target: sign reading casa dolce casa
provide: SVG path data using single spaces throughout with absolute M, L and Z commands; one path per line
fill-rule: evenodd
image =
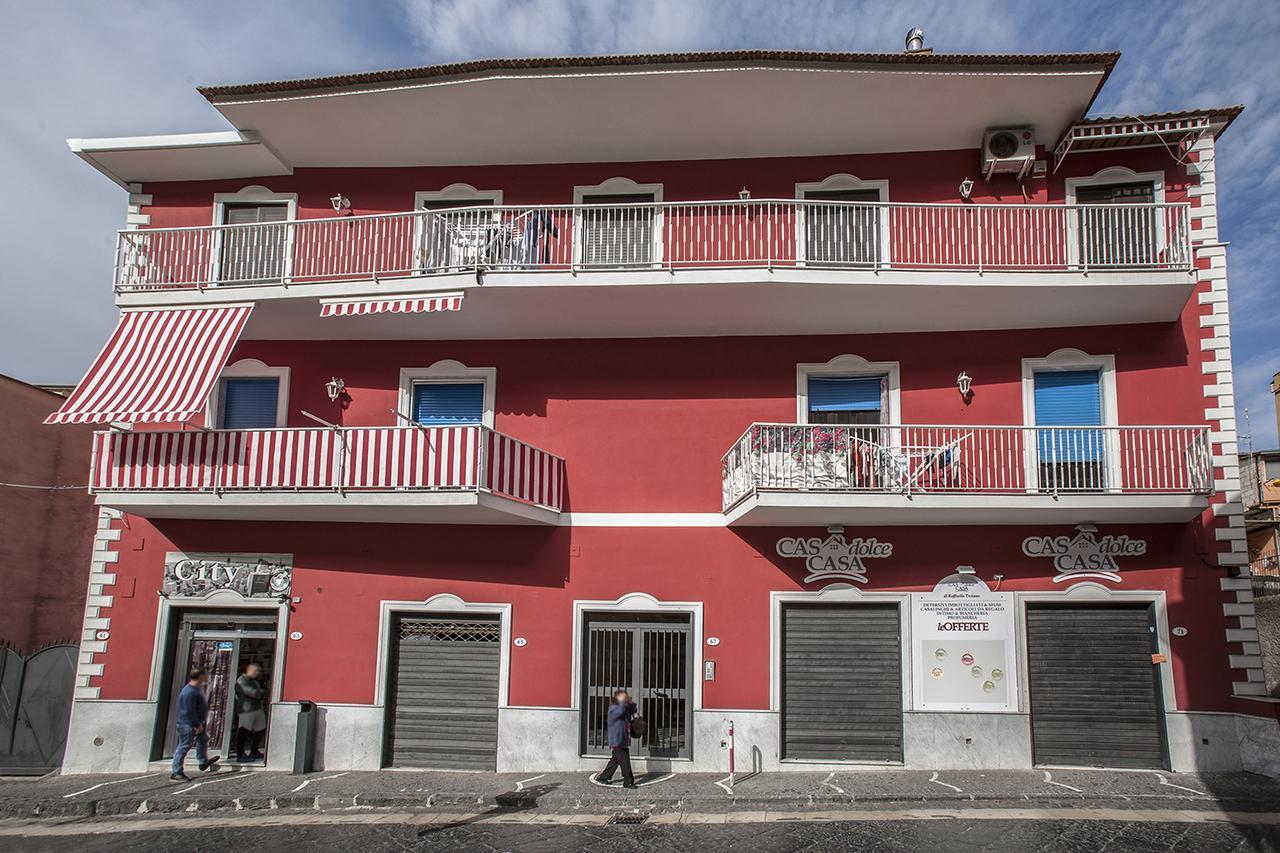
M 865 560 L 888 558 L 893 554 L 893 543 L 879 541 L 875 537 L 846 539 L 841 530 L 833 529 L 825 540 L 819 537 L 780 538 L 776 545 L 776 551 L 781 557 L 803 559 L 809 573 L 804 579 L 805 583 L 823 579 L 841 579 L 863 584 L 868 582 Z
M 162 593 L 165 597 L 203 598 L 223 590 L 234 592 L 245 598 L 270 598 L 290 594 L 291 587 L 292 556 L 287 554 L 188 554 L 171 551 L 166 557 Z
M 1116 558 L 1145 555 L 1147 548 L 1147 541 L 1124 535 L 1106 535 L 1098 538 L 1096 525 L 1083 524 L 1076 527 L 1076 535 L 1034 536 L 1025 538 L 1021 547 L 1026 556 L 1051 558 L 1058 573 L 1053 583 L 1088 577 L 1108 580 L 1118 583 L 1122 580 Z

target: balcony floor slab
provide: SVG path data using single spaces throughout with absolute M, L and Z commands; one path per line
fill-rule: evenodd
M 827 269 L 793 267 L 555 272 L 488 272 L 479 285 L 474 272 L 365 281 L 340 281 L 124 292 L 117 297 L 120 307 L 204 305 L 253 300 L 256 307 L 242 337 L 248 339 L 546 339 L 588 337 L 663 337 L 771 334 L 821 334 L 969 330 L 1170 322 L 1178 317 L 1195 284 L 1186 271 L 1000 272 Z M 319 299 L 397 298 L 460 291 L 465 294 L 462 310 L 429 314 L 379 314 L 321 318 Z
M 437 492 L 350 492 L 345 494 L 306 492 L 224 492 L 220 494 L 204 493 L 120 491 L 98 493 L 96 504 L 148 518 L 315 522 L 391 523 L 477 525 L 555 525 L 561 513 L 492 494 L 463 491 Z
M 898 494 L 758 492 L 744 499 L 724 513 L 729 526 L 784 526 L 871 525 L 894 526 L 933 525 L 998 525 L 1112 523 L 1183 523 L 1195 518 L 1208 507 L 1208 497 L 1197 495 L 1076 494 L 1055 496 L 1038 494 L 989 495 L 918 493 L 910 497 Z

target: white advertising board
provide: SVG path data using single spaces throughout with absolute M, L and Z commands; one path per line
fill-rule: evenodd
M 924 711 L 1013 711 L 1017 708 L 1016 668 L 1014 630 L 1014 603 L 1012 593 L 994 593 L 975 575 L 956 574 L 943 579 L 931 592 L 912 594 L 912 628 L 914 685 L 913 708 Z

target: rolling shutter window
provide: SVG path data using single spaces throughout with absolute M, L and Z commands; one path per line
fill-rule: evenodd
M 256 378 L 228 378 L 223 380 L 221 429 L 252 429 L 275 428 L 277 423 L 279 380 L 272 377 Z
M 584 209 L 581 214 L 582 222 L 582 264 L 590 266 L 617 266 L 646 265 L 653 262 L 655 253 L 655 208 L 651 206 L 634 207 L 655 202 L 655 194 L 585 195 L 582 200 L 583 205 L 595 206 L 599 209 Z
M 413 389 L 413 416 L 416 422 L 425 425 L 453 426 L 464 425 L 478 425 L 483 424 L 485 387 L 483 383 L 417 383 Z
M 885 377 L 880 376 L 864 377 L 815 377 L 807 380 L 809 423 L 845 423 L 878 424 L 882 422 Z
M 270 204 L 229 204 L 224 207 L 224 224 L 231 226 L 265 226 L 227 229 L 222 233 L 221 258 L 219 276 L 222 281 L 253 281 L 280 278 L 284 272 L 284 263 L 288 234 L 285 226 L 271 225 L 288 221 L 288 208 L 286 204 L 274 203 Z
M 1054 426 L 1074 427 L 1102 425 L 1100 383 L 1100 373 L 1096 370 L 1037 372 L 1034 377 L 1035 418 L 1037 427 Z M 1090 462 L 1102 459 L 1103 432 L 1099 430 L 1065 430 L 1039 429 L 1038 442 L 1042 461 L 1051 458 L 1060 462 Z
M 874 206 L 881 201 L 880 190 L 809 191 L 805 193 L 805 200 L 817 202 L 854 202 L 860 205 L 805 205 L 805 261 L 813 263 L 854 264 L 872 264 L 881 260 L 880 231 L 881 208 Z

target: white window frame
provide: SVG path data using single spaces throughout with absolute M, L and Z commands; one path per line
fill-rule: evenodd
M 1073 267 L 1080 265 L 1080 240 L 1077 195 L 1080 188 L 1149 182 L 1153 184 L 1153 200 L 1158 209 L 1156 222 L 1157 230 L 1157 252 L 1162 256 L 1167 248 L 1167 237 L 1164 226 L 1164 214 L 1159 207 L 1165 203 L 1165 173 L 1161 171 L 1137 172 L 1124 166 L 1113 166 L 1102 169 L 1091 176 L 1066 178 L 1065 183 L 1065 202 L 1069 211 L 1066 224 L 1068 263 Z
M 275 193 L 261 185 L 249 185 L 233 193 L 215 193 L 213 197 L 213 226 L 225 225 L 226 206 L 240 204 L 279 204 L 287 207 L 286 220 L 291 223 L 297 220 L 297 193 Z M 221 253 L 224 230 L 219 226 L 214 231 L 209 262 L 209 282 L 221 287 L 220 276 Z M 282 271 L 282 279 L 287 282 L 292 276 L 295 230 L 292 225 L 285 225 L 286 233 Z M 224 286 L 236 286 L 234 282 Z
M 886 376 L 886 409 L 882 426 L 901 425 L 900 392 L 900 361 L 871 362 L 857 355 L 842 354 L 825 363 L 797 363 L 796 371 L 797 424 L 809 424 L 808 383 L 809 378 L 852 378 L 878 376 Z
M 495 367 L 468 367 L 458 360 L 439 360 L 429 367 L 419 368 L 400 368 L 397 410 L 407 419 L 399 425 L 406 425 L 413 420 L 413 391 L 416 384 L 426 383 L 439 384 L 457 384 L 482 382 L 484 386 L 484 410 L 481 424 L 490 429 L 494 427 L 496 371 Z
M 480 190 L 468 183 L 456 182 L 439 190 L 415 192 L 412 210 L 414 211 L 413 234 L 413 242 L 414 252 L 412 273 L 416 275 L 425 274 L 425 258 L 422 257 L 424 236 L 424 204 L 431 201 L 463 202 L 470 201 L 476 202 L 477 206 L 485 202 L 491 202 L 495 208 L 502 206 L 504 194 L 502 189 Z M 493 221 L 498 222 L 502 213 L 495 209 L 492 215 Z
M 595 185 L 575 185 L 573 189 L 574 219 L 574 236 L 572 248 L 572 264 L 576 268 L 582 264 L 582 217 L 576 214 L 586 205 L 585 198 L 590 196 L 607 195 L 633 195 L 652 194 L 655 206 L 652 242 L 654 252 L 651 267 L 660 267 L 665 256 L 663 242 L 664 224 L 664 187 L 663 183 L 640 184 L 627 177 L 615 176 Z
M 690 615 L 690 642 L 692 646 L 693 665 L 691 675 L 694 713 L 703 710 L 703 601 L 665 601 L 643 592 L 629 592 L 612 601 L 573 600 L 572 669 L 570 710 L 581 711 L 581 698 L 585 613 L 590 612 L 634 612 L 638 614 L 657 613 L 684 613 Z M 694 732 L 690 730 L 691 747 L 696 748 L 697 744 L 693 742 Z M 696 729 L 696 717 L 690 716 Z
M 512 604 L 508 602 L 481 603 L 467 601 L 452 593 L 439 593 L 423 601 L 407 601 L 381 600 L 379 610 L 379 632 L 375 666 L 376 680 L 374 705 L 385 710 L 379 723 L 384 732 L 386 728 L 387 687 L 391 652 L 391 629 L 394 615 L 446 615 L 450 614 L 479 615 L 499 615 L 500 630 L 498 708 L 508 707 L 511 639 Z
M 1024 451 L 1028 491 L 1038 491 L 1039 459 L 1035 404 L 1035 374 L 1043 372 L 1098 370 L 1100 375 L 1100 388 L 1102 427 L 1118 427 L 1118 411 L 1115 358 L 1113 354 L 1091 355 L 1079 349 L 1061 348 L 1042 358 L 1022 358 L 1022 394 L 1024 427 L 1028 428 Z M 1118 430 L 1107 428 L 1104 432 L 1104 451 L 1106 455 L 1107 491 L 1119 491 L 1121 469 L 1119 455 L 1120 444 Z
M 287 425 L 290 384 L 290 367 L 273 367 L 258 359 L 246 358 L 227 365 L 218 376 L 209 395 L 205 411 L 205 426 L 210 429 L 221 429 L 222 415 L 222 384 L 226 378 L 275 378 L 278 382 L 277 408 L 275 428 L 283 428 Z
M 809 192 L 816 192 L 876 190 L 879 194 L 879 203 L 886 206 L 889 202 L 889 181 L 885 179 L 864 180 L 848 173 L 838 173 L 829 176 L 822 181 L 799 183 L 795 183 L 795 198 L 799 201 L 805 201 Z M 880 258 L 879 267 L 890 267 L 890 244 L 888 207 L 880 207 L 878 217 L 880 245 Z M 806 259 L 805 205 L 797 204 L 796 223 L 796 264 L 803 265 Z

